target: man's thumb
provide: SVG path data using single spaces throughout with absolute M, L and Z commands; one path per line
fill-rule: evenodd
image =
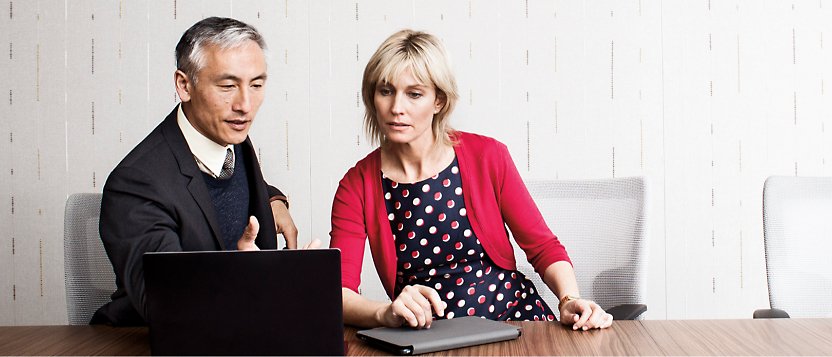
M 259 231 L 259 222 L 255 216 L 250 216 L 249 223 L 244 231 L 244 235 L 246 239 L 253 242 L 256 238 Z
M 255 216 L 250 216 L 248 225 L 247 225 L 239 242 L 238 243 L 238 250 L 258 250 L 258 248 L 254 243 L 256 238 L 259 231 L 259 223 Z

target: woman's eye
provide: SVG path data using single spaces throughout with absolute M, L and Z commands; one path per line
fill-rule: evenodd
M 392 90 L 391 90 L 387 88 L 383 88 L 379 90 L 379 93 L 384 96 L 388 96 L 392 94 Z
M 407 94 L 413 99 L 417 99 L 423 96 L 423 94 L 421 93 L 415 92 L 411 92 Z

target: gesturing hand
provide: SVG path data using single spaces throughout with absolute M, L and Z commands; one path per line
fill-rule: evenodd
M 241 251 L 252 250 L 260 250 L 255 243 L 256 238 L 259 231 L 259 223 L 255 216 L 250 216 L 249 222 L 237 244 L 237 249 Z M 323 245 L 320 240 L 314 239 L 303 247 L 303 249 L 314 249 L 319 248 Z
M 255 243 L 255 240 L 259 231 L 259 223 L 256 217 L 250 216 L 248 225 L 246 227 L 241 237 L 237 243 L 237 249 L 241 251 L 252 250 L 259 250 Z

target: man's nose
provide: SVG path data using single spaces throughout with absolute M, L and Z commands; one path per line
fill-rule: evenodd
M 251 110 L 251 106 L 252 96 L 248 88 L 243 88 L 237 92 L 233 100 L 232 106 L 232 110 L 236 112 L 247 113 Z

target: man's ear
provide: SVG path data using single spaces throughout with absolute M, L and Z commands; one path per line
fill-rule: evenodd
M 180 70 L 176 70 L 174 74 L 175 89 L 182 103 L 183 102 L 190 102 L 190 95 L 193 88 L 193 84 L 188 77 L 184 72 Z

